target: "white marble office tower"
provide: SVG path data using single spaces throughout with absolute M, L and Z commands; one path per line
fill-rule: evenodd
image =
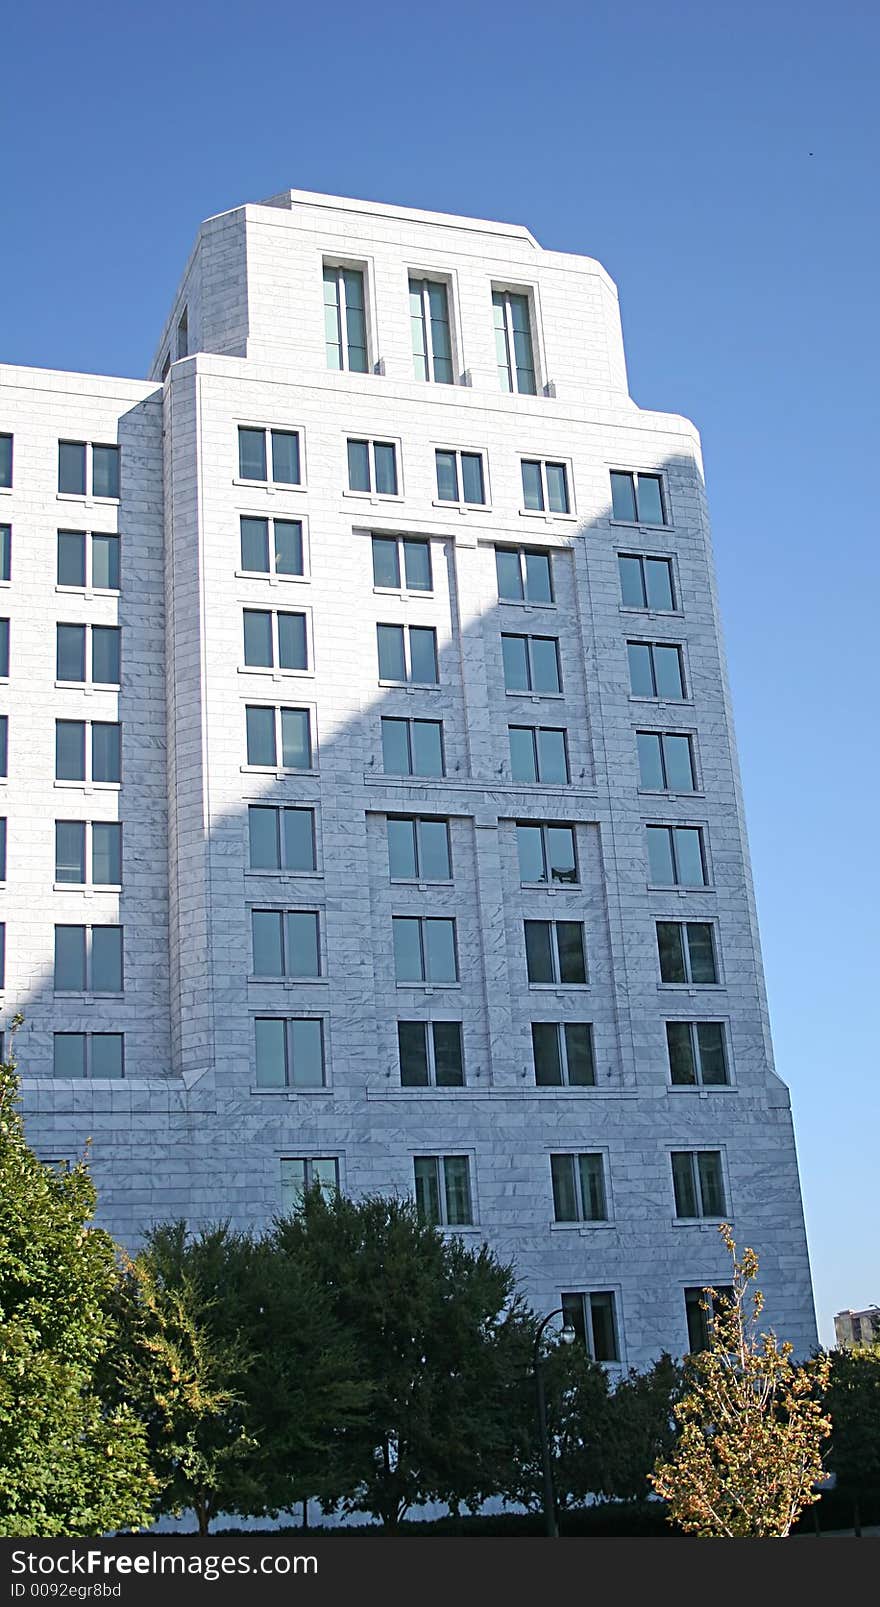
M 6 367 L 0 370 L 0 520 L 6 564 L 0 611 L 9 618 L 8 741 L 4 1023 L 24 1011 L 18 1050 L 29 1136 L 47 1160 L 90 1154 L 105 1224 L 131 1244 L 149 1222 L 174 1217 L 260 1226 L 291 1201 L 304 1175 L 337 1180 L 346 1191 L 412 1191 L 451 1229 L 516 1261 L 525 1292 L 543 1312 L 564 1302 L 600 1358 L 643 1365 L 663 1347 L 682 1353 L 699 1331 L 690 1291 L 727 1278 L 718 1219 L 759 1251 L 769 1320 L 804 1349 L 816 1336 L 788 1093 L 773 1065 L 696 429 L 683 417 L 640 411 L 629 397 L 615 287 L 596 261 L 543 250 L 525 228 L 293 191 L 209 220 L 201 229 L 147 382 Z

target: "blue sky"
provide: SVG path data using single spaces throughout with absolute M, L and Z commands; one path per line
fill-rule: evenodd
M 877 399 L 878 122 L 876 112 L 880 13 L 870 0 L 835 4 L 627 0 L 491 4 L 278 4 L 57 4 L 14 8 L 4 23 L 4 244 L 0 256 L 0 358 L 38 366 L 143 375 L 200 219 L 290 186 L 524 222 L 545 246 L 598 256 L 620 286 L 633 396 L 643 406 L 686 413 L 701 426 L 778 1067 L 792 1088 L 820 1326 L 828 1341 L 834 1310 L 880 1301 L 877 1164 L 879 1055 L 870 1001 L 878 984 L 878 734 L 869 663 L 877 637 Z

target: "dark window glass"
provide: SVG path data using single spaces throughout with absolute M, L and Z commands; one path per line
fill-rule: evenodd
M 700 1151 L 697 1156 L 697 1161 L 702 1209 L 702 1214 L 709 1217 L 719 1217 L 724 1215 L 726 1209 L 720 1153 Z
M 312 769 L 313 759 L 311 736 L 310 711 L 303 709 L 281 708 L 281 719 L 282 767 L 286 769 Z
M 392 879 L 416 879 L 418 875 L 418 868 L 416 844 L 416 820 L 390 817 L 386 820 L 390 875 Z
M 259 1018 L 255 1022 L 255 1042 L 256 1082 L 258 1087 L 285 1087 L 287 1080 L 285 1021 L 281 1019 Z
M 376 493 L 384 495 L 397 495 L 398 489 L 395 446 L 389 443 L 374 442 L 373 447 L 375 466 Z
M 676 646 L 665 646 L 657 644 L 653 648 L 657 696 L 677 700 L 684 699 L 684 690 L 680 649 Z
M 531 1026 L 536 1086 L 559 1086 L 563 1084 L 562 1062 L 560 1048 L 560 1028 L 558 1023 L 533 1022 Z
M 486 499 L 482 455 L 477 453 L 461 453 L 462 489 L 463 502 L 470 505 L 485 505 Z
M 409 730 L 407 720 L 382 718 L 381 725 L 383 760 L 383 769 L 386 774 L 400 775 L 413 773 L 409 745 Z
M 529 691 L 530 681 L 527 640 L 524 636 L 502 634 L 501 640 L 505 690 L 509 692 Z
M 84 532 L 59 530 L 57 536 L 57 581 L 58 585 L 86 587 L 86 537 Z
M 121 632 L 118 627 L 92 626 L 92 681 L 101 685 L 121 685 Z
M 252 910 L 253 970 L 255 976 L 280 977 L 284 975 L 283 932 L 283 914 L 279 911 Z
M 707 923 L 688 923 L 686 928 L 690 967 L 691 981 L 697 984 L 714 984 L 718 981 L 711 925 Z
M 537 461 L 523 460 L 521 464 L 524 502 L 524 506 L 527 510 L 538 511 L 544 511 L 544 497 L 541 470 L 541 463 Z
M 84 884 L 86 880 L 85 849 L 85 823 L 76 821 L 55 821 L 55 881 L 61 883 L 73 883 Z
M 693 1154 L 689 1152 L 675 1152 L 671 1155 L 676 1216 L 683 1218 L 694 1218 L 699 1215 Z
M 59 465 L 58 490 L 63 493 L 84 496 L 86 491 L 86 448 L 84 443 L 59 441 Z
M 580 1195 L 581 1214 L 585 1221 L 607 1221 L 607 1204 L 603 1157 L 600 1153 L 581 1154 L 577 1158 Z
M 56 720 L 56 779 L 85 781 L 85 722 Z
M 455 938 L 455 922 L 449 919 L 428 919 L 423 923 L 426 966 L 426 980 L 434 982 L 456 982 L 458 978 Z
M 539 780 L 546 784 L 564 784 L 569 782 L 569 775 L 565 736 L 564 731 L 550 728 L 539 728 L 537 732 L 537 743 Z
M 11 577 L 11 526 L 4 524 L 0 524 L 0 580 L 9 581 Z
M 671 886 L 677 884 L 672 853 L 672 844 L 670 827 L 647 826 L 646 832 L 649 866 L 649 876 L 651 884 L 659 886 Z
M 660 735 L 656 733 L 637 732 L 637 747 L 641 787 L 651 790 L 664 790 L 665 782 Z
M 92 584 L 96 589 L 109 590 L 118 590 L 120 585 L 119 536 L 94 533 L 92 537 Z
M 551 983 L 555 980 L 551 923 L 542 921 L 524 921 L 528 982 L 533 983 Z
M 94 445 L 92 449 L 92 492 L 95 497 L 118 498 L 120 493 L 119 470 L 119 446 Z
M 56 628 L 56 676 L 58 680 L 81 683 L 85 681 L 86 641 L 86 627 L 81 625 L 58 624 Z
M 239 445 L 239 478 L 261 481 L 267 481 L 266 437 L 263 429 L 239 427 L 238 431 Z
M 436 638 L 436 631 L 432 628 L 411 625 L 409 629 L 409 638 L 412 682 L 419 684 L 438 684 L 438 672 Z
M 122 928 L 118 926 L 92 927 L 91 982 L 91 989 L 96 992 L 118 993 L 123 991 L 123 937 Z
M 6 777 L 8 773 L 8 716 L 2 715 L 0 718 L 0 776 Z
M 375 586 L 396 589 L 400 589 L 400 576 L 398 556 L 398 544 L 396 538 L 389 538 L 373 536 L 372 541 L 373 573 Z
M 454 502 L 459 502 L 459 491 L 457 457 L 455 451 L 437 450 L 435 454 L 436 463 L 438 500 Z
M 244 662 L 248 667 L 271 667 L 273 662 L 272 635 L 272 617 L 269 611 L 244 610 L 243 616 L 244 630 Z
M 400 682 L 407 681 L 403 627 L 394 625 L 377 624 L 377 636 L 379 671 L 380 680 Z
M 276 520 L 273 525 L 276 572 L 280 575 L 300 576 L 304 574 L 304 555 L 302 525 L 301 521 Z
M 595 1086 L 595 1072 L 592 1033 L 592 1026 L 587 1023 L 565 1023 L 563 1030 L 566 1052 L 568 1083 L 573 1086 Z
M 509 736 L 512 778 L 517 781 L 535 783 L 538 779 L 537 756 L 535 738 L 535 731 L 531 728 L 509 727 Z
M 641 559 L 635 556 L 619 555 L 618 560 L 622 602 L 625 606 L 641 609 L 647 607 L 647 600 L 644 590 L 644 583 Z
M 470 1224 L 473 1219 L 470 1193 L 468 1157 L 462 1156 L 446 1156 L 443 1160 L 446 1199 L 447 1221 L 450 1226 Z
M 394 917 L 392 923 L 396 981 L 403 983 L 424 981 L 424 965 L 421 942 L 421 924 L 418 919 L 409 917 Z
M 526 551 L 525 556 L 526 580 L 526 591 L 528 602 L 552 604 L 553 600 L 551 574 L 551 561 L 549 553 Z
M 520 875 L 522 883 L 546 881 L 543 834 L 540 825 L 518 824 L 517 835 Z
M 666 1028 L 671 1082 L 675 1085 L 689 1086 L 697 1083 L 690 1023 L 684 1022 L 666 1022 Z
M 448 825 L 445 820 L 422 819 L 418 822 L 417 833 L 419 856 L 419 875 L 421 879 L 429 881 L 449 881 L 451 877 L 451 867 L 449 843 Z
M 9 657 L 10 623 L 8 618 L 0 620 L 0 678 L 9 678 Z
M 657 922 L 657 935 L 661 980 L 666 983 L 679 984 L 687 982 L 687 976 L 683 943 L 684 928 L 677 922 Z
M 441 722 L 416 720 L 412 724 L 412 772 L 417 775 L 428 776 L 441 776 L 445 773 Z
M 408 589 L 428 592 L 432 591 L 432 582 L 430 548 L 428 542 L 404 538 L 403 544 L 405 580 Z
M 13 454 L 13 437 L 8 434 L 0 434 L 0 487 L 7 488 L 12 488 Z
M 558 650 L 558 644 L 556 638 L 531 637 L 530 642 L 530 652 L 532 669 L 533 691 L 543 694 L 558 694 L 561 690 Z
M 323 1023 L 318 1019 L 298 1019 L 287 1022 L 288 1039 L 290 1050 L 289 1059 L 292 1063 L 292 1084 L 297 1087 L 320 1087 L 324 1085 Z
M 253 765 L 274 767 L 276 763 L 276 752 L 275 709 L 249 705 L 246 710 L 247 744 L 247 763 Z
M 627 522 L 636 522 L 636 507 L 634 482 L 632 474 L 611 471 L 612 513 L 613 518 Z
M 698 828 L 681 827 L 674 829 L 674 842 L 678 874 L 677 879 L 678 883 L 685 886 L 698 886 L 705 885 L 705 876 L 702 853 L 701 833 Z
M 302 671 L 308 669 L 306 615 L 298 613 L 278 613 L 278 634 L 279 668 Z
M 565 826 L 557 826 L 549 825 L 546 829 L 546 852 L 549 878 L 552 882 L 573 884 L 577 882 L 577 867 L 573 827 Z
M 694 791 L 694 779 L 691 743 L 689 736 L 667 733 L 662 739 L 666 787 L 671 790 L 683 792 Z
M 96 782 L 121 782 L 121 728 L 118 723 L 94 722 L 91 727 L 92 735 L 92 780 Z
M 398 1037 L 401 1086 L 408 1087 L 428 1086 L 429 1081 L 427 1041 L 427 1026 L 422 1022 L 398 1021 Z
M 92 880 L 94 885 L 120 886 L 122 882 L 122 827 L 120 823 L 110 823 L 94 822 L 92 826 Z
M 84 991 L 86 987 L 86 928 L 82 926 L 55 925 L 54 991 Z
M 631 690 L 632 695 L 652 698 L 656 695 L 653 672 L 651 648 L 648 644 L 628 642 L 627 647 L 629 666 Z
M 551 1177 L 555 1219 L 562 1222 L 578 1220 L 577 1198 L 575 1190 L 574 1157 L 570 1155 L 551 1155 Z
M 556 922 L 556 929 L 559 957 L 560 982 L 568 984 L 585 983 L 587 979 L 583 939 L 583 928 L 580 922 Z
M 277 483 L 298 485 L 300 481 L 300 460 L 299 435 L 295 432 L 285 432 L 274 430 L 271 432 L 273 480 Z
M 567 473 L 565 465 L 556 463 L 546 463 L 545 468 L 548 502 L 550 511 L 565 513 L 569 513 L 569 498 L 567 480 Z
M 269 520 L 260 518 L 242 517 L 240 521 L 241 541 L 241 565 L 243 570 L 260 573 L 269 573 Z
M 585 1297 L 581 1294 L 570 1294 L 562 1293 L 561 1300 L 563 1325 L 574 1329 L 577 1340 L 586 1347 L 587 1339 L 585 1320 L 584 1301 Z
M 417 1156 L 414 1160 L 414 1179 L 417 1211 L 421 1219 L 428 1224 L 439 1225 L 442 1221 L 440 1197 L 439 1167 L 437 1158 Z
M 613 1294 L 609 1292 L 594 1292 L 589 1296 L 591 1317 L 592 1355 L 596 1362 L 612 1362 L 619 1360 L 619 1350 L 617 1341 Z
M 436 1082 L 439 1087 L 452 1086 L 463 1086 L 464 1080 L 461 1029 L 460 1022 L 434 1022 L 432 1028 Z
M 368 441 L 349 440 L 347 446 L 349 481 L 349 489 L 356 491 L 370 492 L 371 488 L 369 449 Z
M 728 1076 L 723 1025 L 719 1022 L 699 1022 L 695 1027 L 699 1054 L 701 1081 L 705 1086 L 720 1086 L 728 1084 Z

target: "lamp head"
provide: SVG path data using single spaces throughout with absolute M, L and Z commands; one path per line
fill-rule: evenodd
M 567 1322 L 563 1327 L 560 1334 L 560 1341 L 565 1345 L 571 1345 L 576 1339 L 576 1333 L 574 1327 Z

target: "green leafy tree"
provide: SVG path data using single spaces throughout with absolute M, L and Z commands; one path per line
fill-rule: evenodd
M 610 1395 L 604 1430 L 601 1491 L 610 1497 L 631 1501 L 645 1501 L 652 1491 L 651 1475 L 657 1459 L 667 1459 L 673 1454 L 678 1435 L 674 1409 L 681 1396 L 684 1375 L 682 1366 L 665 1352 L 645 1371 L 629 1370 Z
M 830 1351 L 830 1379 L 824 1405 L 831 1419 L 831 1440 L 827 1458 L 830 1470 L 836 1474 L 838 1485 L 850 1493 L 853 1503 L 854 1528 L 857 1536 L 861 1533 L 861 1490 L 880 1487 L 880 1337 L 871 1344 Z
M 148 1424 L 155 1464 L 163 1486 L 156 1510 L 178 1513 L 192 1507 L 203 1535 L 220 1511 L 259 1515 L 287 1509 L 295 1500 L 322 1493 L 332 1481 L 335 1446 L 362 1405 L 366 1392 L 355 1376 L 356 1358 L 340 1334 L 323 1294 L 269 1239 L 256 1239 L 221 1224 L 190 1237 L 183 1222 L 156 1227 L 129 1269 L 129 1359 L 123 1369 L 128 1389 Z
M 101 1376 L 115 1337 L 111 1311 L 120 1276 L 113 1239 L 92 1224 L 97 1196 L 84 1161 L 67 1172 L 41 1164 L 27 1145 L 18 1108 L 18 1082 L 13 1059 L 0 1066 L 0 1531 L 6 1535 L 83 1536 L 148 1525 L 156 1483 L 150 1468 L 144 1429 L 131 1408 L 102 1389 Z
M 475 1504 L 496 1488 L 512 1441 L 511 1394 L 521 1382 L 533 1336 L 533 1320 L 515 1291 L 514 1269 L 499 1262 L 485 1245 L 474 1251 L 421 1220 L 412 1201 L 374 1196 L 354 1202 L 337 1193 L 327 1199 L 316 1189 L 307 1194 L 299 1211 L 276 1224 L 275 1239 L 278 1248 L 325 1290 L 335 1317 L 357 1348 L 361 1374 L 371 1386 L 368 1422 L 348 1435 L 336 1469 L 337 1489 L 324 1506 L 375 1515 L 392 1533 L 410 1506 L 431 1500 L 444 1500 L 454 1509 Z
M 563 1511 L 580 1505 L 605 1487 L 605 1452 L 610 1410 L 609 1379 L 605 1368 L 591 1359 L 583 1343 L 567 1345 L 548 1338 L 542 1344 L 539 1360 L 544 1383 L 548 1441 L 551 1457 L 553 1488 L 557 1509 Z M 517 1438 L 502 1490 L 506 1498 L 534 1511 L 544 1510 L 544 1491 L 542 1450 L 538 1431 L 535 1380 L 531 1360 L 517 1398 Z
M 658 1462 L 651 1479 L 654 1489 L 669 1505 L 669 1518 L 687 1532 L 707 1537 L 787 1537 L 802 1508 L 820 1499 L 814 1485 L 823 1477 L 821 1446 L 831 1427 L 820 1403 L 830 1374 L 827 1358 L 819 1357 L 799 1365 L 792 1360 L 793 1347 L 770 1332 L 758 1332 L 763 1300 L 760 1291 L 749 1292 L 759 1266 L 754 1250 L 746 1248 L 738 1262 L 730 1227 L 723 1223 L 720 1231 L 733 1262 L 732 1297 L 726 1298 L 707 1288 L 708 1349 L 688 1357 L 684 1393 L 673 1409 L 682 1431 L 671 1458 Z

